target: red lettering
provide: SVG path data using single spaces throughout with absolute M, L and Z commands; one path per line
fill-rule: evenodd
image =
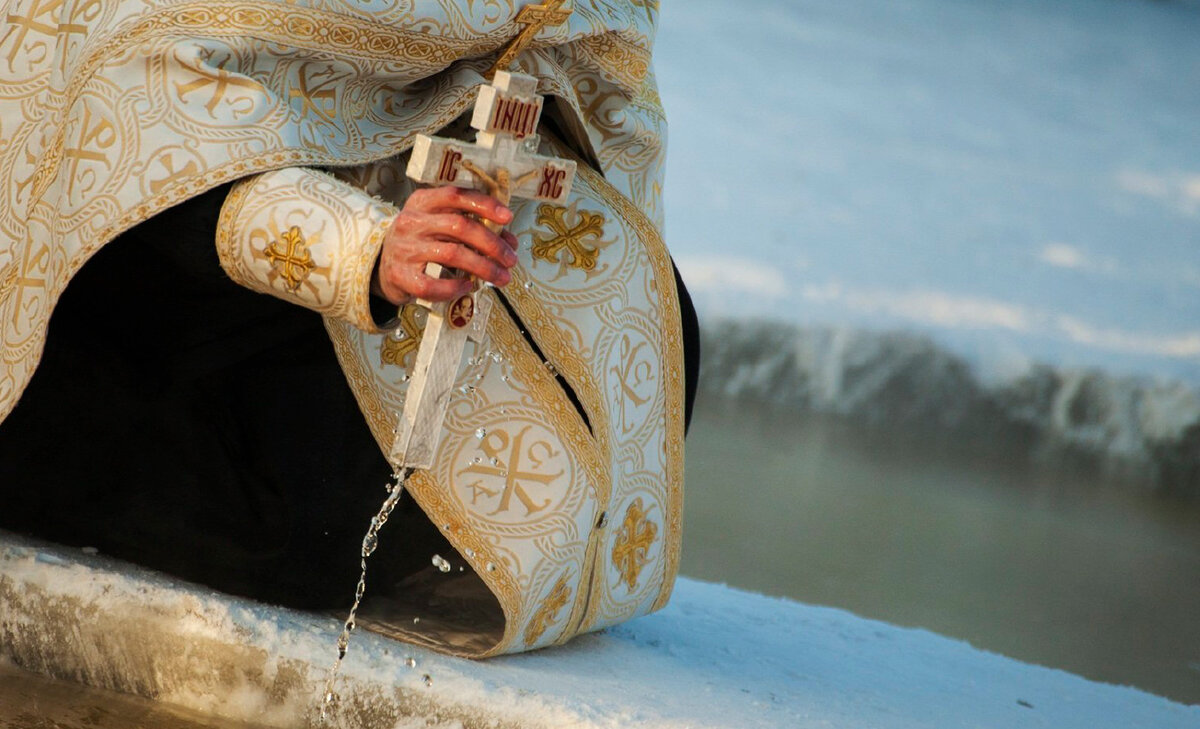
M 536 129 L 536 123 L 541 107 L 540 101 L 526 102 L 513 98 L 499 98 L 495 103 L 489 131 L 496 133 L 509 133 L 520 139 L 534 133 Z
M 542 169 L 542 178 L 537 191 L 537 197 L 546 199 L 555 200 L 559 198 L 563 192 L 562 182 L 566 175 L 566 171 L 561 169 L 557 169 L 548 165 Z
M 517 137 L 523 137 L 533 133 L 537 107 L 536 104 L 525 104 L 520 125 L 520 132 Z
M 437 176 L 437 182 L 453 182 L 457 178 L 458 168 L 458 163 L 462 158 L 462 153 L 452 148 L 447 147 L 444 152 Z
M 521 104 L 515 100 L 506 100 L 503 102 L 504 110 L 500 126 L 503 131 L 513 131 L 512 126 L 512 122 L 516 112 Z

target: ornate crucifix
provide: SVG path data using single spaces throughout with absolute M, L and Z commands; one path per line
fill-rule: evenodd
M 475 143 L 419 135 L 406 174 L 418 182 L 436 185 L 454 185 L 486 191 L 507 206 L 512 195 L 561 204 L 568 195 L 576 168 L 576 162 L 538 155 L 538 136 L 536 131 L 544 100 L 536 94 L 537 78 L 505 70 L 543 27 L 563 23 L 571 13 L 559 9 L 565 0 L 549 0 L 545 4 L 527 5 L 515 19 L 526 27 L 511 41 L 487 75 L 493 84 L 481 86 L 471 124 L 477 131 Z M 441 435 L 444 418 L 467 338 L 479 338 L 483 335 L 492 300 L 476 291 L 450 302 L 417 301 L 430 310 L 389 457 L 397 480 L 363 540 L 360 577 L 354 602 L 338 641 L 338 656 L 327 678 L 321 714 L 323 719 L 334 700 L 333 686 L 355 623 L 355 616 L 366 587 L 366 561 L 377 545 L 378 532 L 400 499 L 402 481 L 412 469 L 431 467 Z M 442 265 L 429 263 L 425 273 L 436 278 L 444 274 Z M 499 227 L 486 223 L 496 233 Z
M 513 196 L 560 204 L 566 201 L 576 170 L 576 162 L 537 154 L 539 137 L 536 132 L 544 101 L 536 92 L 537 78 L 498 70 L 491 85 L 481 86 L 471 123 L 477 131 L 475 143 L 422 135 L 416 140 L 406 174 L 415 181 L 435 185 L 452 185 L 485 191 L 507 205 Z M 430 310 L 390 456 L 393 467 L 430 468 L 467 337 L 478 338 L 483 333 L 492 300 L 476 291 L 451 302 L 417 302 Z M 442 277 L 444 268 L 431 262 L 425 270 L 429 276 Z

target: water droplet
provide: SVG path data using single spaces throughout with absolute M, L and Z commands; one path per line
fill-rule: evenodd
M 378 545 L 378 538 L 373 534 L 369 534 L 364 537 L 362 545 L 362 555 L 364 558 L 370 556 L 376 549 Z
M 547 360 L 544 364 L 547 370 L 553 375 L 557 375 L 558 372 L 554 364 L 548 361 Z
M 475 556 L 475 552 L 472 549 L 468 548 L 464 550 L 464 554 L 469 558 L 473 558 Z
M 507 375 L 502 375 L 501 378 L 500 378 L 502 382 L 506 383 L 506 384 L 510 382 L 510 377 Z
M 417 660 L 413 657 L 410 656 L 405 658 L 405 665 L 410 668 L 415 668 L 417 665 Z
M 402 383 L 406 383 L 410 381 L 411 377 L 410 375 L 406 373 L 400 378 L 400 382 Z
M 432 564 L 438 568 L 443 573 L 448 573 L 451 569 L 451 564 L 444 558 L 436 554 L 432 558 Z
M 452 524 L 446 523 L 442 525 L 442 529 L 446 531 L 448 531 L 451 529 L 451 525 Z
M 607 512 L 602 512 L 598 520 L 596 525 L 598 529 L 603 529 L 607 526 L 608 522 L 608 516 Z
M 491 357 L 494 363 L 499 363 L 503 361 L 503 355 L 498 352 L 492 352 Z
M 477 456 L 471 459 L 471 463 L 475 465 L 480 464 L 482 460 L 481 457 Z
M 478 440 L 482 440 L 486 437 L 487 433 L 486 429 L 480 426 L 475 432 L 475 436 Z
M 395 341 L 402 341 L 406 339 L 408 335 L 402 328 L 397 328 L 390 333 L 390 337 Z
M 425 674 L 422 679 L 422 681 L 426 687 L 431 687 L 432 683 L 432 678 L 429 674 Z
M 413 623 L 416 624 L 417 624 L 420 622 L 420 618 L 418 617 L 414 617 L 413 619 Z
M 523 287 L 527 290 L 531 290 L 533 287 L 533 283 L 531 282 L 526 282 Z
M 489 461 L 490 465 L 497 466 L 500 462 L 498 458 L 496 457 L 492 457 Z
M 486 571 L 491 572 L 495 572 L 497 568 L 494 563 L 488 562 L 485 566 Z

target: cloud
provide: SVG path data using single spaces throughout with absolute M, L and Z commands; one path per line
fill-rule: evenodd
M 801 287 L 801 294 L 805 301 L 815 304 L 839 306 L 859 314 L 889 317 L 921 326 L 944 329 L 1004 330 L 1026 335 L 1062 339 L 1103 351 L 1186 359 L 1200 358 L 1200 330 L 1159 333 L 1127 330 L 1098 326 L 1075 317 L 1033 309 L 990 298 L 965 296 L 930 290 L 896 291 L 847 288 L 836 282 Z
M 1087 259 L 1079 249 L 1065 244 L 1051 244 L 1042 249 L 1038 257 L 1041 261 L 1050 265 L 1062 268 L 1076 269 L 1087 268 Z
M 1003 329 L 1027 333 L 1031 327 L 1030 317 L 1022 307 L 987 298 L 959 296 L 936 291 L 924 290 L 902 292 L 844 289 L 837 283 L 820 286 L 807 286 L 801 291 L 804 298 L 815 303 L 839 303 L 861 314 L 883 314 L 919 323 L 954 329 Z
M 788 288 L 786 279 L 780 270 L 748 259 L 715 256 L 711 257 L 681 257 L 675 261 L 689 289 L 694 291 L 719 294 L 738 293 L 750 293 L 771 298 L 782 298 L 787 294 Z
M 1186 332 L 1171 334 L 1158 334 L 1109 329 L 1094 326 L 1073 317 L 1059 315 L 1055 320 L 1055 327 L 1071 341 L 1109 351 L 1136 354 L 1148 354 L 1176 358 L 1200 358 L 1200 331 Z
M 1054 267 L 1088 272 L 1113 273 L 1118 271 L 1119 267 L 1116 261 L 1110 258 L 1095 259 L 1083 250 L 1077 247 L 1063 243 L 1056 242 L 1047 245 L 1038 253 L 1037 257 L 1039 261 Z
M 1140 170 L 1122 170 L 1116 174 L 1115 181 L 1119 188 L 1128 193 L 1157 200 L 1186 216 L 1195 216 L 1200 214 L 1200 173 L 1156 173 Z

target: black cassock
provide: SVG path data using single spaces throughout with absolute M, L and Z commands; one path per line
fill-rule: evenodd
M 235 285 L 221 270 L 214 245 L 215 227 L 227 185 L 158 215 L 105 246 L 74 278 L 55 309 L 40 365 L 13 413 L 0 426 L 0 529 L 99 551 L 232 593 L 299 607 L 331 607 L 348 604 L 358 575 L 361 538 L 384 496 L 391 472 L 358 409 L 317 313 Z M 380 583 L 393 583 L 430 565 L 431 556 L 454 551 L 411 499 L 404 499 L 382 534 L 372 568 Z M 699 353 L 696 315 L 676 272 L 683 313 L 689 419 L 694 398 Z M 379 300 L 383 320 L 395 312 Z

